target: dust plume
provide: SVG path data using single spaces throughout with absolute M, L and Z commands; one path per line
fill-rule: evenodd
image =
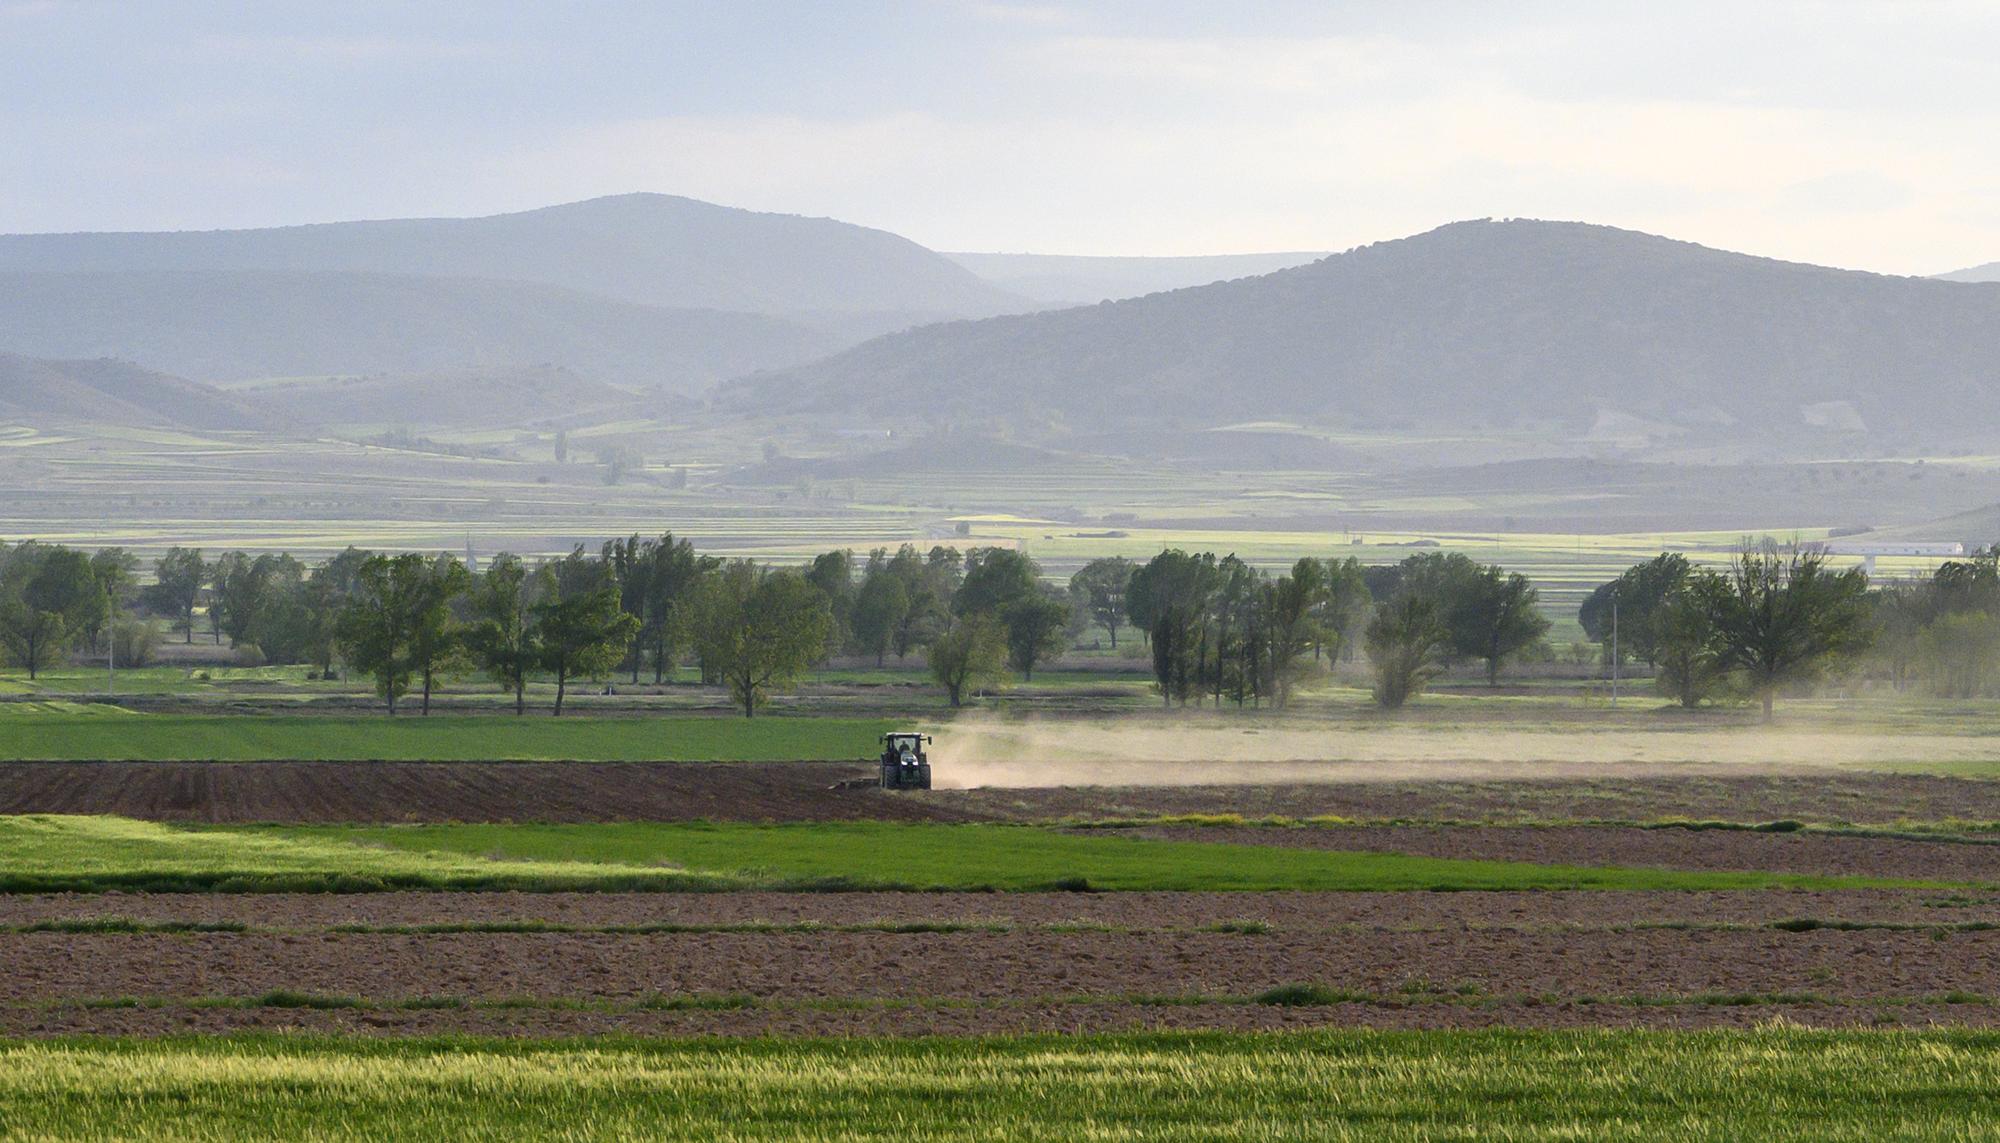
M 963 717 L 939 729 L 931 753 L 937 788 L 1089 786 L 1242 785 L 1283 783 L 1617 777 L 1786 773 L 1885 764 L 2000 761 L 2000 740 L 1984 736 L 1725 726 L 1666 729 L 1573 726 L 1524 728 L 1288 722 L 1247 725 L 1176 717 L 1105 719 L 1012 719 L 989 716 Z

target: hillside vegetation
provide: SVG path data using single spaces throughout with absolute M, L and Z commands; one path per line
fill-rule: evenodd
M 1082 431 L 1151 425 L 1195 427 L 1262 418 L 1298 418 L 1333 426 L 1399 431 L 1538 428 L 1571 438 L 1767 440 L 1803 448 L 1856 439 L 1929 443 L 1978 437 L 2000 410 L 2000 286 L 1888 277 L 1779 262 L 1601 226 L 1533 221 L 1465 222 L 1259 277 L 1078 309 L 938 325 L 878 339 L 823 362 L 736 385 L 735 402 L 820 412 L 903 413 L 966 425 L 1001 423 Z
M 780 317 L 636 304 L 535 283 L 323 271 L 209 269 L 0 273 L 0 348 L 43 357 L 116 357 L 202 381 L 352 373 L 419 373 L 459 368 L 559 364 L 601 381 L 688 393 L 740 372 L 806 360 L 839 346 L 836 338 Z
M 357 221 L 257 230 L 153 233 L 101 233 L 0 236 L 0 269 L 12 271 L 336 271 L 531 281 L 654 306 L 720 309 L 770 314 L 900 312 L 977 317 L 1020 307 L 1015 299 L 942 256 L 893 234 L 831 220 L 755 212 L 659 194 L 630 194 L 482 218 Z

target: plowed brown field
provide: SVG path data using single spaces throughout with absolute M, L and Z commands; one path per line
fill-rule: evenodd
M 872 776 L 870 768 L 849 763 L 482 763 L 302 762 L 153 763 L 0 763 L 0 813 L 113 814 L 146 819 L 218 822 L 677 821 L 952 820 L 965 814 L 948 805 L 895 797 L 873 788 L 835 788 L 843 783 Z

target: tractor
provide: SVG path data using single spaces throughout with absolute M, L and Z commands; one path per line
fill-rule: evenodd
M 883 736 L 884 747 L 880 760 L 882 789 L 931 789 L 931 768 L 925 746 L 933 741 L 931 737 L 913 732 L 895 732 Z

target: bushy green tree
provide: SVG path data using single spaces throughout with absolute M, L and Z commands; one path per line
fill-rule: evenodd
M 141 596 L 149 608 L 172 619 L 176 628 L 184 632 L 186 642 L 192 643 L 194 616 L 204 586 L 208 579 L 207 565 L 200 550 L 174 546 L 161 556 L 155 563 L 155 581 Z
M 1710 600 L 1709 613 L 1717 633 L 1724 667 L 1741 673 L 1762 704 L 1764 719 L 1770 721 L 1778 688 L 1813 677 L 1843 657 L 1865 649 L 1869 636 L 1866 576 L 1857 569 L 1835 571 L 1827 566 L 1822 553 L 1795 548 L 1788 552 L 1746 550 L 1734 561 Z
M 962 706 L 967 695 L 1001 687 L 1007 680 L 1007 649 L 1005 628 L 992 616 L 982 613 L 960 618 L 927 645 L 927 663 L 932 675 L 946 690 L 949 703 L 954 708 Z
M 1489 686 L 1496 686 L 1502 661 L 1541 640 L 1551 625 L 1538 609 L 1539 593 L 1525 577 L 1488 564 L 1452 586 L 1456 594 L 1444 601 L 1446 621 L 1452 633 L 1453 649 L 1460 656 L 1484 660 Z
M 1070 578 L 1069 587 L 1073 607 L 1106 630 L 1113 651 L 1117 648 L 1119 627 L 1126 617 L 1126 596 L 1135 568 L 1131 561 L 1121 557 L 1109 557 L 1092 560 Z
M 549 576 L 530 573 L 519 557 L 504 552 L 495 558 L 473 587 L 469 609 L 471 621 L 466 632 L 466 644 L 476 663 L 514 698 L 517 716 L 525 714 L 525 683 L 541 661 L 542 651 L 536 605 L 552 588 Z
M 884 663 L 889 649 L 910 608 L 908 589 L 902 578 L 890 573 L 884 553 L 878 550 L 871 558 L 856 597 L 853 615 L 853 645 L 859 653 L 873 656 L 878 667 Z
M 809 667 L 823 656 L 833 620 L 825 595 L 794 571 L 765 572 L 746 561 L 737 561 L 704 578 L 691 610 L 693 639 L 705 668 L 724 681 L 747 718 L 773 693 L 793 686 Z
M 540 651 L 540 666 L 554 676 L 557 686 L 554 713 L 559 718 L 563 714 L 568 686 L 576 678 L 603 678 L 623 662 L 630 644 L 640 627 L 640 620 L 620 607 L 619 589 L 607 576 L 565 575 L 557 570 L 554 592 L 533 607 Z
M 1389 709 L 1399 708 L 1416 695 L 1442 670 L 1450 655 L 1452 636 L 1434 596 L 1412 590 L 1379 605 L 1365 632 L 1366 651 L 1376 674 L 1373 696 L 1378 704 Z

